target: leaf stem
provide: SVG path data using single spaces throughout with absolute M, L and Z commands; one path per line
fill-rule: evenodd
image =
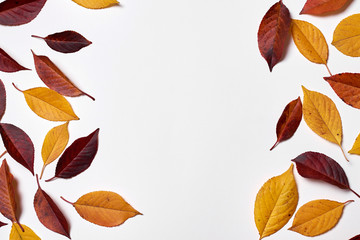
M 16 89 L 21 92 L 24 92 L 18 88 L 13 82 L 12 84 L 15 88 Z
M 354 200 L 349 200 L 344 203 L 344 205 L 346 205 L 350 203 L 354 202 Z
M 349 188 L 349 190 L 355 194 L 359 199 L 360 197 L 360 195 L 353 190 L 354 189 Z
M 278 145 L 279 141 L 277 140 L 274 145 L 270 148 L 270 152 L 271 151 Z
M 340 148 L 346 160 L 349 162 L 349 159 L 347 158 L 345 153 L 341 145 L 339 145 Z
M 1 159 L 7 152 L 6 149 L 0 156 Z
M 88 94 L 84 92 L 82 92 L 84 95 L 88 97 L 94 101 L 95 101 L 95 98 Z
M 45 38 L 35 35 L 31 35 L 31 37 L 43 39 Z
M 72 205 L 73 205 L 75 204 L 67 200 L 63 197 L 61 196 L 60 198 L 64 201 Z
M 25 231 L 21 224 L 17 221 L 16 222 L 19 226 L 22 231 L 22 232 L 26 232 Z
M 57 177 L 55 176 L 47 180 L 45 180 L 45 182 L 49 182 L 55 179 Z
M 46 166 L 46 165 L 44 164 L 41 171 L 40 178 L 41 180 Z
M 331 77 L 332 76 L 333 76 L 327 64 L 325 64 L 325 66 Z

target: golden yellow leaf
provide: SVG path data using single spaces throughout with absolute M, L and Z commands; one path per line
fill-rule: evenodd
M 356 139 L 352 147 L 352 149 L 348 151 L 348 153 L 353 154 L 355 154 L 360 155 L 360 134 L 359 134 Z
M 328 46 L 326 41 L 323 35 L 320 30 L 310 23 L 305 21 L 297 20 L 292 20 L 291 29 L 292 36 L 295 44 L 302 55 L 312 62 L 320 64 L 327 64 L 328 54 Z
M 332 45 L 333 45 L 341 52 L 346 55 L 354 57 L 360 57 L 360 14 L 354 14 L 342 20 L 337 26 L 334 32 L 333 37 Z
M 342 138 L 342 124 L 340 115 L 333 101 L 328 97 L 320 93 L 313 91 L 311 91 L 302 86 L 303 91 L 304 95 L 303 106 L 303 113 L 304 119 L 307 124 L 311 130 L 323 138 L 340 146 L 341 150 L 343 151 L 341 146 Z M 344 153 L 345 159 L 346 157 Z
M 17 223 L 13 223 L 9 239 L 12 240 L 41 240 L 31 229 L 23 224 L 20 225 L 24 228 L 24 233 L 21 229 Z
M 342 214 L 344 206 L 349 203 L 354 201 L 348 201 L 344 203 L 324 199 L 311 201 L 300 207 L 295 215 L 294 220 L 292 226 L 289 230 L 294 231 L 306 236 L 316 236 L 324 233 L 328 231 L 334 227 L 338 222 Z
M 71 203 L 75 208 L 81 217 L 88 221 L 98 225 L 108 227 L 112 227 L 117 226 L 123 223 L 129 218 L 131 218 L 137 215 L 143 215 L 136 210 L 129 204 L 119 195 L 117 193 L 106 191 L 96 191 L 84 195 L 78 199 L 75 203 Z
M 73 110 L 69 102 L 61 95 L 55 91 L 48 88 L 42 87 L 34 88 L 22 91 L 18 89 L 20 91 L 24 94 L 25 99 L 28 105 L 34 113 L 43 118 L 52 121 L 66 121 L 77 120 L 79 119 Z
M 40 177 L 41 178 L 43 174 L 43 172 L 46 166 L 58 158 L 65 148 L 68 142 L 69 138 L 68 126 L 69 122 L 67 122 L 63 124 L 55 127 L 50 130 L 45 137 L 42 148 L 42 153 L 41 151 L 43 161 L 44 163 Z
M 298 193 L 296 184 L 293 173 L 293 163 L 290 168 L 284 174 L 272 178 L 265 183 L 259 191 L 256 197 L 254 212 L 254 215 L 256 226 L 260 235 L 260 239 L 270 235 L 281 229 L 290 219 L 296 209 L 298 201 Z
M 100 9 L 109 7 L 115 5 L 119 4 L 120 3 L 116 0 L 73 0 L 73 1 L 81 6 L 86 7 L 84 8 L 95 9 Z

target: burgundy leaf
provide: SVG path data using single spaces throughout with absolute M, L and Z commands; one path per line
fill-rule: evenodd
M 2 81 L 0 79 L 0 120 L 1 120 L 5 112 L 6 108 L 6 92 L 5 87 Z
M 70 239 L 69 225 L 65 217 L 61 211 L 55 203 L 47 193 L 41 189 L 37 176 L 38 189 L 35 195 L 34 200 L 34 208 L 40 222 L 47 228 L 57 233 L 64 235 Z
M 0 47 L 0 71 L 6 72 L 8 73 L 15 72 L 23 70 L 29 70 L 29 69 L 22 66 L 18 63 L 12 58 L 2 49 Z
M 352 237 L 354 238 L 352 238 L 348 240 L 360 240 L 360 233 L 359 235 Z
M 277 140 L 276 142 L 270 150 L 272 150 L 279 142 L 284 141 L 288 139 L 293 136 L 293 135 L 297 129 L 301 121 L 302 117 L 302 106 L 301 101 L 299 96 L 298 98 L 290 102 L 285 108 L 281 116 L 278 121 L 276 129 L 277 136 Z
M 97 152 L 98 148 L 98 138 L 99 128 L 86 137 L 83 137 L 76 140 L 66 149 L 60 158 L 57 164 L 55 175 L 53 178 L 46 180 L 46 182 L 53 180 L 55 178 L 71 178 L 79 174 L 87 169 L 91 164 Z
M 274 4 L 268 11 L 263 18 L 259 27 L 258 34 L 258 44 L 261 55 L 264 57 L 268 64 L 270 71 L 272 71 L 272 69 L 281 59 L 283 55 L 284 50 L 287 37 L 289 35 L 291 20 L 289 11 L 287 7 L 280 1 Z
M 33 53 L 34 61 L 36 70 L 41 80 L 51 89 L 57 92 L 62 95 L 71 97 L 75 97 L 85 95 L 89 97 L 93 100 L 95 100 L 93 97 L 82 91 L 73 84 L 66 76 L 48 57 L 44 56 L 39 56 Z
M 47 0 L 6 0 L 0 3 L 0 24 L 3 25 L 13 26 L 25 24 L 33 20 L 39 13 L 43 7 Z
M 291 160 L 296 163 L 297 170 L 300 175 L 306 178 L 316 179 L 324 181 L 328 183 L 336 186 L 342 189 L 346 189 L 352 191 L 356 196 L 360 197 L 357 193 L 350 188 L 349 184 L 348 179 L 343 169 L 336 161 L 329 157 L 323 154 L 315 152 L 306 152 Z
M 78 51 L 84 47 L 85 47 L 93 43 L 89 41 L 84 37 L 80 34 L 74 31 L 68 30 L 69 31 L 65 31 L 56 33 L 49 35 L 45 38 L 33 35 L 31 36 L 34 37 L 39 38 L 45 40 L 49 47 L 56 51 L 64 53 L 73 53 Z
M 4 123 L 0 123 L 0 133 L 6 149 L 10 156 L 30 171 L 34 176 L 34 169 L 33 171 L 34 163 L 34 145 L 29 137 L 24 131 L 17 127 L 11 124 Z
M 4 223 L 0 221 L 0 227 L 2 227 L 8 224 L 6 223 Z

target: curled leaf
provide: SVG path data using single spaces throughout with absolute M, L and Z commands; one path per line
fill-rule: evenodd
M 33 20 L 39 13 L 43 7 L 47 0 L 6 0 L 0 3 L 0 24 L 3 25 L 13 26 L 25 24 Z
M 0 123 L 0 132 L 5 148 L 12 158 L 29 170 L 34 175 L 34 146 L 29 136 L 22 130 L 14 125 L 5 123 Z
M 21 226 L 23 229 L 23 230 L 21 229 L 19 224 L 15 223 L 13 223 L 10 234 L 10 240 L 42 240 L 33 232 L 32 228 L 31 230 L 28 226 L 22 224 Z
M 259 27 L 258 34 L 258 44 L 261 55 L 264 57 L 268 64 L 270 71 L 272 71 L 272 69 L 282 58 L 285 46 L 286 39 L 289 33 L 291 20 L 289 11 L 287 7 L 280 1 L 272 6 L 268 11 L 263 18 Z
M 11 57 L 2 49 L 0 47 L 0 71 L 11 73 L 11 72 L 15 72 L 23 70 L 30 70 L 22 66 Z
M 80 34 L 74 31 L 68 30 L 69 31 L 65 31 L 56 33 L 49 35 L 46 37 L 41 37 L 33 35 L 31 36 L 34 37 L 39 38 L 45 40 L 45 41 L 50 48 L 56 51 L 64 53 L 72 53 L 76 52 L 85 47 L 91 44 L 92 43 Z
M 76 3 L 83 7 L 91 9 L 101 9 L 109 7 L 116 5 L 117 5 L 120 3 L 116 0 L 72 0 Z
M 45 181 L 50 181 L 56 178 L 64 178 L 66 179 L 71 178 L 81 173 L 89 168 L 97 152 L 98 148 L 98 140 L 99 128 L 87 136 L 80 138 L 74 141 L 64 152 L 60 158 L 57 164 L 55 174 L 56 175 L 52 178 Z
M 349 0 L 307 0 L 307 1 L 304 6 L 300 13 L 301 14 L 320 15 L 336 11 L 344 7 L 345 5 Z
M 279 142 L 284 141 L 288 139 L 293 136 L 293 135 L 297 129 L 301 121 L 302 117 L 302 106 L 301 102 L 300 97 L 288 103 L 278 121 L 276 129 L 277 136 L 277 140 L 276 142 L 270 150 L 272 150 Z
M 332 229 L 338 222 L 342 214 L 344 206 L 349 203 L 354 201 L 351 200 L 344 203 L 324 199 L 311 201 L 300 207 L 295 215 L 294 220 L 292 226 L 289 230 L 297 232 L 303 235 L 312 237 L 317 236 L 326 232 Z
M 83 95 L 87 96 L 93 100 L 95 100 L 93 97 L 85 93 L 76 87 L 65 75 L 48 57 L 44 56 L 38 56 L 33 53 L 34 60 L 37 73 L 41 80 L 51 89 L 57 92 L 62 95 L 71 97 L 75 97 Z
M 274 233 L 281 229 L 290 219 L 296 209 L 298 201 L 298 193 L 293 171 L 293 165 L 286 171 L 286 172 L 279 176 L 273 177 L 264 184 L 259 191 L 256 197 L 254 213 L 255 222 L 261 239 Z
M 73 205 L 73 206 L 81 217 L 88 221 L 98 225 L 108 227 L 112 227 L 120 225 L 124 223 L 128 219 L 142 214 L 136 210 L 128 203 L 118 194 L 113 192 L 107 191 L 96 191 L 84 195 L 78 199 L 74 204 L 62 198 L 65 201 Z
M 0 82 L 0 120 L 1 120 L 5 112 L 6 108 L 6 92 L 4 84 L 3 83 L 1 79 Z
M 52 121 L 66 121 L 77 120 L 79 119 L 73 110 L 69 102 L 61 95 L 55 91 L 44 87 L 38 87 L 23 91 L 17 88 L 21 92 L 23 93 L 26 101 L 31 110 L 39 116 L 45 119 Z M 15 89 L 17 87 L 14 85 Z

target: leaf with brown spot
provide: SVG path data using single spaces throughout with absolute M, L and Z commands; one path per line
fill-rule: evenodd
M 286 40 L 289 34 L 291 20 L 289 11 L 287 7 L 280 1 L 272 6 L 268 11 L 263 18 L 259 27 L 258 34 L 258 44 L 261 55 L 264 57 L 268 64 L 270 71 L 272 71 L 272 69 L 281 59 L 283 55 L 284 49 L 286 44 Z
M 301 14 L 320 15 L 327 13 L 333 12 L 339 10 L 344 7 L 349 0 L 307 0 L 307 1 L 304 6 L 300 13 Z
M 0 47 L 0 71 L 6 72 L 9 73 L 15 72 L 23 70 L 31 70 L 22 66 L 17 62 L 2 49 Z

